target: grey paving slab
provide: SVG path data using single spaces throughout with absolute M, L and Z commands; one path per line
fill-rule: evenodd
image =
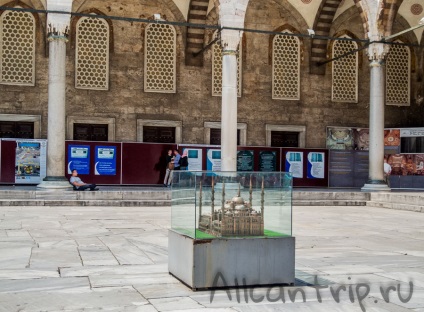
M 59 277 L 59 272 L 56 270 L 44 270 L 22 269 L 0 269 L 0 280 L 4 280 L 11 279 L 15 280 L 24 279 L 33 279 L 42 278 L 55 277 Z
M 54 249 L 50 248 L 33 248 L 31 257 L 30 266 L 33 269 L 44 269 L 64 267 L 69 267 L 82 266 L 81 258 L 80 257 L 77 248 L 58 248 Z
M 32 238 L 29 233 L 28 231 L 24 230 L 9 230 L 5 231 L 7 237 L 13 237 L 26 238 L 30 239 Z M 1 235 L 1 230 L 0 232 L 0 237 Z
M 29 265 L 31 255 L 32 247 L 28 247 L 14 246 L 13 245 L 8 248 L 0 248 L 0 269 L 16 269 L 28 267 Z
M 171 276 L 167 273 L 156 273 L 154 274 L 150 273 L 145 274 L 118 275 L 99 275 L 89 276 L 92 287 L 98 288 L 102 287 L 125 286 L 149 285 L 152 284 L 158 285 L 165 284 L 180 284 L 180 282 Z
M 159 311 L 171 311 L 176 310 L 176 308 L 179 310 L 186 310 L 197 309 L 203 307 L 199 303 L 190 298 L 186 297 L 172 297 L 174 298 L 169 298 L 151 299 L 149 300 L 152 305 Z
M 84 266 L 89 265 L 100 265 L 98 266 L 107 265 L 117 265 L 119 264 L 117 260 L 111 252 L 107 247 L 103 246 L 104 247 L 79 247 L 78 249 Z
M 22 223 L 17 221 L 10 221 L 0 220 L 0 230 L 18 230 L 22 229 Z
M 37 279 L 15 280 L 0 280 L 0 293 L 36 292 L 34 291 L 41 292 L 47 291 L 51 292 L 53 291 L 66 292 L 86 292 L 90 290 L 90 284 L 88 278 L 84 277 L 80 277 L 76 278 L 73 277 L 69 278 L 43 278 Z
M 107 311 L 155 311 L 150 309 L 132 310 L 129 308 L 141 308 L 149 303 L 136 291 L 132 288 L 114 288 L 102 290 L 91 290 L 83 292 L 72 293 L 54 292 L 28 292 L 18 293 L 0 294 L 0 312 L 26 311 L 30 312 L 51 311 L 76 311 L 80 310 L 85 311 L 94 311 L 98 310 Z
M 60 268 L 60 272 L 61 276 L 65 277 L 72 276 L 83 276 L 106 275 L 129 275 L 136 274 L 159 273 L 168 273 L 168 264 L 161 264 L 139 265 L 135 265 L 115 266 L 117 265 L 111 266 L 106 265 L 104 266 L 89 266 L 66 268 Z

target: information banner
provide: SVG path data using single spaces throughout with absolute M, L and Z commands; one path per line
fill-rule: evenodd
M 309 154 L 308 152 L 307 174 L 307 178 L 314 179 L 324 179 L 325 177 L 325 153 L 314 152 L 310 152 Z
M 296 178 L 303 178 L 303 152 L 288 151 L 287 153 L 286 151 L 285 171 L 288 172 L 292 173 L 293 177 Z
M 47 140 L 16 140 L 15 174 L 15 183 L 20 184 L 31 184 L 40 183 L 46 176 L 46 156 Z
M 277 153 L 274 151 L 261 151 L 259 154 L 259 171 L 270 172 L 278 171 L 277 170 Z
M 95 175 L 116 175 L 116 146 L 95 146 Z
M 202 149 L 188 148 L 183 148 L 183 152 L 187 151 L 188 163 L 188 170 L 191 171 L 202 171 Z
M 208 149 L 207 154 L 207 170 L 210 171 L 221 171 L 221 150 L 217 149 Z
M 249 150 L 245 150 L 243 151 L 238 151 L 237 154 L 237 171 L 254 171 L 254 151 Z
M 68 164 L 67 168 L 68 174 L 71 174 L 73 169 L 75 169 L 79 172 L 77 174 L 86 175 L 90 174 L 90 146 L 86 145 L 68 145 Z

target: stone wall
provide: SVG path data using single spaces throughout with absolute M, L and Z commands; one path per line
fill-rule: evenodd
M 221 109 L 221 98 L 211 96 L 211 49 L 204 52 L 204 67 L 185 66 L 185 29 L 177 26 L 177 94 L 147 93 L 143 91 L 144 67 L 144 23 L 113 21 L 113 48 L 110 53 L 110 91 L 95 91 L 75 89 L 74 84 L 75 68 L 75 38 L 71 36 L 67 51 L 67 115 L 77 117 L 96 117 L 115 118 L 116 141 L 137 141 L 137 119 L 183 121 L 183 143 L 204 143 L 204 122 L 220 121 Z M 369 110 L 369 75 L 368 60 L 365 53 L 360 52 L 359 85 L 359 103 L 335 103 L 331 101 L 331 64 L 326 64 L 326 75 L 310 75 L 309 70 L 310 39 L 302 39 L 301 98 L 297 101 L 272 100 L 271 91 L 272 68 L 269 35 L 246 32 L 243 39 L 243 90 L 238 106 L 238 121 L 247 124 L 247 145 L 266 145 L 265 124 L 306 126 L 306 147 L 325 147 L 325 126 L 340 126 L 367 127 Z M 42 115 L 42 138 L 47 137 L 47 78 L 48 59 L 43 27 L 39 20 L 37 40 L 36 69 L 36 87 L 25 87 L 0 85 L 0 113 Z M 246 14 L 246 28 L 274 31 L 283 25 L 290 25 L 302 33 L 308 28 L 303 18 L 288 4 L 282 1 L 277 7 L 275 0 L 251 1 Z M 182 17 L 172 5 L 172 1 L 128 1 L 123 4 L 112 1 L 87 1 L 77 10 L 84 12 L 94 8 L 103 13 L 113 16 L 148 18 L 158 12 L 169 21 L 182 21 Z M 421 109 L 411 101 L 411 108 L 386 107 L 386 127 L 411 126 L 411 121 Z M 363 38 L 362 22 L 356 11 L 348 10 L 333 23 L 331 35 L 347 29 L 359 38 Z M 422 87 L 414 69 L 412 77 L 412 91 Z M 217 24 L 217 15 L 214 9 L 208 16 L 208 24 Z M 205 43 L 210 41 L 212 31 L 207 31 Z

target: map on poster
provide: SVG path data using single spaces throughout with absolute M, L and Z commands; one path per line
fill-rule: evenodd
M 95 175 L 116 175 L 116 146 L 95 146 Z
M 307 178 L 314 179 L 324 179 L 325 175 L 325 153 L 315 152 L 311 152 L 309 153 L 308 153 L 307 174 Z
M 290 151 L 286 153 L 285 171 L 288 172 L 292 173 L 292 174 L 294 178 L 303 178 L 303 152 L 292 152 Z
M 221 171 L 221 150 L 213 149 L 208 149 L 207 154 L 207 170 L 210 171 Z
M 183 149 L 183 154 L 187 149 L 188 161 L 188 170 L 191 171 L 202 171 L 202 149 L 184 148 Z
M 253 171 L 254 169 L 254 151 L 238 151 L 237 154 L 237 171 Z
M 79 172 L 77 173 L 83 175 L 88 175 L 90 172 L 90 146 L 86 145 L 68 145 L 68 164 L 67 168 L 68 174 L 71 174 L 73 169 L 75 169 Z
M 15 183 L 20 184 L 35 183 L 40 183 L 46 175 L 46 154 L 47 140 L 18 140 L 16 141 L 15 172 Z

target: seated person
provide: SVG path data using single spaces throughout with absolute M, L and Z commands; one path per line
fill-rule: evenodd
M 73 186 L 75 191 L 76 190 L 82 191 L 87 189 L 90 188 L 90 191 L 97 191 L 96 184 L 89 184 L 85 183 L 78 177 L 78 173 L 76 169 L 73 169 L 72 171 L 72 175 L 70 179 L 70 182 Z

